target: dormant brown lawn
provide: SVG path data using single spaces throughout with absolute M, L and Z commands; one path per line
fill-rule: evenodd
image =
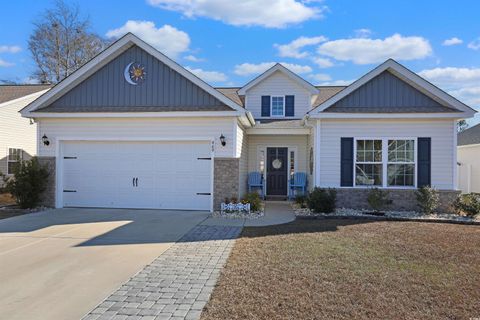
M 308 221 L 300 220 L 286 225 L 260 228 L 245 228 L 235 246 L 211 299 L 202 315 L 202 319 L 410 319 L 466 319 L 480 317 L 480 226 L 409 222 L 385 222 L 342 220 Z

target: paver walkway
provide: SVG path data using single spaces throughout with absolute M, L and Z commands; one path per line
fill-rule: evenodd
M 198 225 L 191 230 L 178 242 L 173 245 L 153 262 L 133 277 L 82 319 L 87 320 L 100 320 L 108 319 L 121 320 L 199 319 L 203 308 L 208 301 L 218 278 L 221 270 L 225 264 L 236 239 L 243 227 L 231 226 L 216 226 Z

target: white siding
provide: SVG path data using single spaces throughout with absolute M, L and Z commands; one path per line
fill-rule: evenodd
M 248 162 L 248 137 L 243 129 L 237 124 L 237 156 L 239 159 L 239 198 L 243 197 L 247 191 Z
M 283 135 L 249 135 L 248 146 L 248 171 L 258 171 L 258 166 L 257 151 L 259 147 L 297 147 L 297 160 L 296 162 L 297 166 L 296 170 L 299 172 L 307 172 L 307 135 L 289 135 L 291 136 Z
M 28 159 L 31 156 L 36 155 L 36 132 L 37 124 L 30 125 L 29 119 L 20 117 L 22 116 L 18 112 L 44 92 L 31 95 L 24 98 L 15 100 L 11 103 L 5 103 L 0 106 L 0 172 L 7 173 L 7 162 L 8 148 L 19 148 L 24 150 Z
M 473 145 L 471 146 L 462 146 L 458 147 L 457 159 L 460 164 L 458 178 L 459 176 L 459 187 L 463 193 L 467 193 L 472 192 L 480 193 L 480 145 Z
M 449 120 L 368 120 L 354 119 L 356 120 L 321 120 L 320 127 L 320 145 L 321 151 L 319 156 L 320 166 L 320 180 L 316 183 L 322 187 L 340 187 L 340 137 L 376 137 L 380 138 L 397 137 L 431 137 L 432 141 L 432 185 L 439 189 L 454 189 L 454 154 L 455 150 L 454 141 L 454 122 Z
M 311 95 L 306 89 L 302 87 L 282 73 L 277 71 L 247 91 L 246 96 L 246 107 L 252 114 L 255 119 L 261 119 L 261 95 L 268 95 L 273 96 L 278 95 L 282 96 L 287 95 L 295 95 L 295 114 L 294 118 L 302 118 L 310 108 L 311 104 Z M 278 117 L 274 117 L 273 118 L 278 119 Z
M 40 141 L 39 146 L 39 156 L 55 156 L 56 144 L 56 138 L 85 139 L 127 140 L 144 139 L 150 140 L 159 139 L 214 139 L 215 143 L 215 157 L 231 158 L 235 156 L 236 146 L 234 146 L 234 128 L 231 117 L 221 117 L 217 118 L 150 118 L 102 119 L 98 118 L 88 119 L 48 119 L 44 118 L 39 121 L 39 132 L 48 136 L 51 142 L 49 146 L 45 146 Z M 219 138 L 222 133 L 226 137 L 227 142 L 226 146 L 221 146 Z

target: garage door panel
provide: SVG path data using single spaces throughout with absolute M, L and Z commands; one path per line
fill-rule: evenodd
M 64 206 L 136 208 L 155 208 L 174 209 L 209 210 L 211 205 L 212 165 L 210 144 L 202 142 L 68 142 L 63 145 L 63 155 L 69 159 L 63 159 L 63 184 L 64 190 L 76 192 L 63 192 Z

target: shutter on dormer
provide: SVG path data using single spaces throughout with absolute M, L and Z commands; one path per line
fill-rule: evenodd
M 293 95 L 287 95 L 285 98 L 285 116 L 289 117 L 293 117 L 295 114 L 295 100 Z
M 264 117 L 270 117 L 270 96 L 262 96 L 261 101 L 261 116 Z

